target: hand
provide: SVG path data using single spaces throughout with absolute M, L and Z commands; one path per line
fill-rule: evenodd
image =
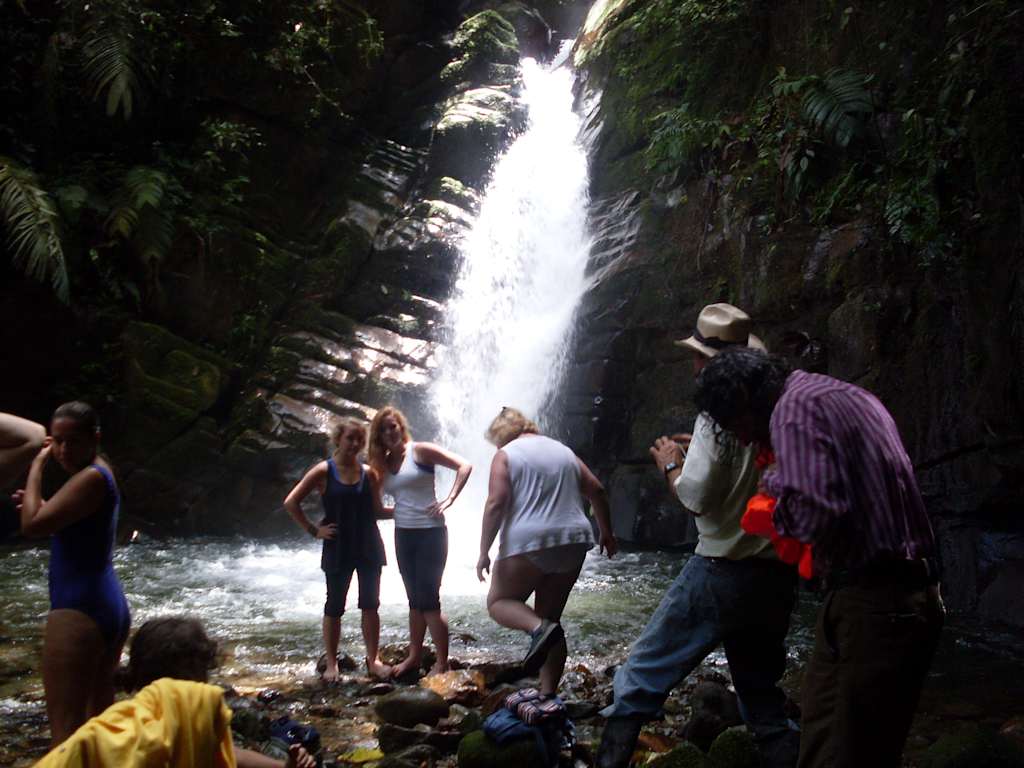
M 306 751 L 302 745 L 298 744 L 293 744 L 289 746 L 288 757 L 285 763 L 285 768 L 315 768 L 316 764 L 315 758 Z
M 329 524 L 317 526 L 316 539 L 329 540 L 335 540 L 337 529 L 337 525 L 330 522 Z
M 20 489 L 11 494 L 11 500 L 14 505 L 16 511 L 20 513 L 22 506 L 25 493 L 25 489 Z
M 683 451 L 685 459 L 685 454 L 688 450 L 692 441 L 693 435 L 689 433 L 675 433 L 671 435 L 671 440 L 679 445 Z
M 599 541 L 599 552 L 605 552 L 608 558 L 612 558 L 618 552 L 619 548 L 616 538 L 613 533 L 610 532 L 606 533 L 601 533 Z
M 650 453 L 660 471 L 664 472 L 664 468 L 670 463 L 674 462 L 681 465 L 685 458 L 683 450 L 679 444 L 673 440 L 661 435 L 656 441 L 654 445 L 650 449 Z
M 438 518 L 443 516 L 445 511 L 450 508 L 452 503 L 448 498 L 443 501 L 438 502 L 436 501 L 427 507 L 426 514 L 431 517 L 436 517 Z
M 486 572 L 489 576 L 491 561 L 488 553 L 482 553 L 479 558 L 476 567 L 478 579 L 481 582 L 485 581 L 484 574 Z
M 44 438 L 43 446 L 34 459 L 34 463 L 41 465 L 45 463 L 51 454 L 53 439 L 51 435 Z

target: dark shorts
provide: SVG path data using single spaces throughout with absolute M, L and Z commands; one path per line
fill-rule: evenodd
M 439 591 L 448 551 L 447 527 L 439 527 L 416 529 L 395 527 L 395 541 L 398 566 L 406 589 L 410 608 L 425 611 L 440 611 Z
M 344 613 L 346 599 L 354 572 L 358 573 L 358 608 L 362 610 L 378 609 L 379 605 L 381 566 L 377 565 L 367 566 L 350 564 L 342 567 L 337 571 L 325 573 L 327 589 L 327 596 L 324 608 L 324 616 L 339 617 Z

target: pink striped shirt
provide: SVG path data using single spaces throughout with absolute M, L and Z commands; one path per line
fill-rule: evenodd
M 916 559 L 935 555 L 934 534 L 909 460 L 892 417 L 876 397 L 866 390 L 827 376 L 796 371 L 789 376 L 770 420 L 770 434 L 778 465 L 761 478 L 766 490 L 778 500 L 774 519 L 777 532 L 814 545 L 815 571 L 824 575 L 835 569 L 853 569 L 881 559 Z

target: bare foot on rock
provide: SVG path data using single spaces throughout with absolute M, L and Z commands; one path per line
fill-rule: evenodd
M 442 674 L 450 671 L 450 665 L 446 662 L 442 663 L 441 661 L 436 661 L 429 671 L 429 675 Z
M 321 675 L 321 679 L 328 684 L 332 684 L 338 682 L 340 676 L 338 667 L 335 665 L 332 667 L 328 666 Z
M 379 656 L 372 660 L 368 658 L 366 660 L 366 665 L 370 676 L 378 680 L 386 680 L 391 678 L 393 674 L 394 668 L 382 662 Z
M 390 676 L 394 679 L 399 679 L 411 675 L 414 670 L 418 676 L 421 662 L 421 659 L 415 658 L 410 656 L 392 668 Z

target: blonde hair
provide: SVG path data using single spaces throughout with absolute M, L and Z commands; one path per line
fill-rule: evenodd
M 497 447 L 502 447 L 523 434 L 541 434 L 536 423 L 529 419 L 520 410 L 509 407 L 504 407 L 491 423 L 485 433 L 485 438 Z
M 409 442 L 411 438 L 407 420 L 400 410 L 392 406 L 387 406 L 377 412 L 370 424 L 368 446 L 368 454 L 370 466 L 376 473 L 378 477 L 384 477 L 388 450 L 381 443 L 381 433 L 383 420 L 389 417 L 396 421 L 401 431 L 403 438 L 403 442 Z
M 364 423 L 352 417 L 348 417 L 337 420 L 333 423 L 329 432 L 328 445 L 329 452 L 333 455 L 338 449 L 340 440 L 343 435 L 350 430 L 357 431 L 362 435 L 364 444 L 365 445 L 367 438 L 367 430 Z

